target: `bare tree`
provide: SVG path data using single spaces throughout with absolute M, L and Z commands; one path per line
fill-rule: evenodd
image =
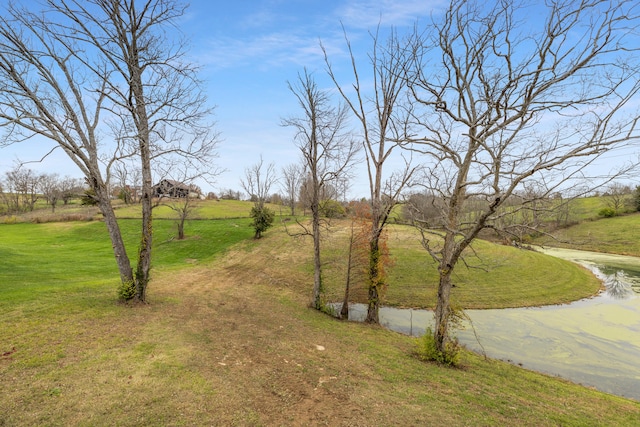
M 386 279 L 381 264 L 380 240 L 392 210 L 415 170 L 409 161 L 403 161 L 401 168 L 390 173 L 385 165 L 389 164 L 394 152 L 398 153 L 397 148 L 406 143 L 406 136 L 410 107 L 406 100 L 406 86 L 405 72 L 412 59 L 412 55 L 405 55 L 403 43 L 393 31 L 385 46 L 380 46 L 379 33 L 372 36 L 373 46 L 369 59 L 373 84 L 372 93 L 369 93 L 368 85 L 361 85 L 360 71 L 349 41 L 345 35 L 345 39 L 350 53 L 354 84 L 342 85 L 338 80 L 324 48 L 325 60 L 329 74 L 349 108 L 359 123 L 365 151 L 369 182 L 371 218 L 371 231 L 369 241 L 368 308 L 366 322 L 379 324 L 379 309 L 382 292 L 386 285 Z
M 242 187 L 248 194 L 254 205 L 251 211 L 251 216 L 254 220 L 253 225 L 255 230 L 255 234 L 254 238 L 258 239 L 262 237 L 262 233 L 268 229 L 272 224 L 276 214 L 265 205 L 269 197 L 271 188 L 277 181 L 277 177 L 274 164 L 270 163 L 265 166 L 261 155 L 259 162 L 252 166 L 245 169 L 245 177 L 241 182 Z
M 60 180 L 58 174 L 44 174 L 40 176 L 39 185 L 39 191 L 51 207 L 53 213 L 55 211 L 56 205 L 62 197 L 62 193 L 60 189 Z
M 5 125 L 8 143 L 20 142 L 38 134 L 55 142 L 81 169 L 94 193 L 108 229 L 122 281 L 121 297 L 145 301 L 151 263 L 152 227 L 151 207 L 152 185 L 151 160 L 169 151 L 197 159 L 198 154 L 215 143 L 202 120 L 209 112 L 204 103 L 193 66 L 183 61 L 183 43 L 173 43 L 166 30 L 184 13 L 184 7 L 171 0 L 122 1 L 114 0 L 47 0 L 45 12 L 37 13 L 10 5 L 0 19 L 0 76 L 4 84 L 0 96 L 0 119 Z M 142 227 L 134 275 L 111 204 L 108 186 L 110 169 L 113 163 L 123 158 L 138 158 L 142 177 Z M 114 144 L 105 144 L 99 137 L 110 133 Z M 113 151 L 100 150 L 110 146 Z
M 529 185 L 537 185 L 536 198 L 548 196 L 585 180 L 608 182 L 616 172 L 590 173 L 589 167 L 595 159 L 614 149 L 638 143 L 638 113 L 632 110 L 630 101 L 637 98 L 639 88 L 637 55 L 639 48 L 636 37 L 638 28 L 638 7 L 637 3 L 601 0 L 557 1 L 531 5 L 507 0 L 491 3 L 477 1 L 453 0 L 447 10 L 421 33 L 416 31 L 414 50 L 417 66 L 409 81 L 416 105 L 415 124 L 420 127 L 413 142 L 421 144 L 425 168 L 421 186 L 442 203 L 438 204 L 441 228 L 425 230 L 423 245 L 438 265 L 439 279 L 434 336 L 437 350 L 446 355 L 450 321 L 456 314 L 451 305 L 452 273 L 480 231 L 488 227 L 496 227 L 498 217 L 506 212 L 499 209 Z M 527 24 L 533 6 L 544 19 L 544 25 Z M 472 215 L 467 208 L 471 202 L 475 203 Z M 523 206 L 534 201 L 522 200 Z
M 298 195 L 304 175 L 303 169 L 299 164 L 293 163 L 282 168 L 282 179 L 281 181 L 283 190 L 292 216 L 295 215 L 295 208 Z
M 6 184 L 5 201 L 9 212 L 33 211 L 36 203 L 40 196 L 39 191 L 42 177 L 36 174 L 33 170 L 26 168 L 21 164 L 17 164 L 14 168 L 6 172 L 5 183 Z
M 308 176 L 308 181 L 312 219 L 311 230 L 305 229 L 305 233 L 312 235 L 314 246 L 314 281 L 311 305 L 317 309 L 322 309 L 321 296 L 322 292 L 321 245 L 321 222 L 320 209 L 321 195 L 324 188 L 348 171 L 357 152 L 357 145 L 345 131 L 347 111 L 343 105 L 333 106 L 327 93 L 319 89 L 311 74 L 305 69 L 303 75 L 299 75 L 296 83 L 288 83 L 289 88 L 296 98 L 303 112 L 301 116 L 283 120 L 283 125 L 292 127 L 295 131 L 295 142 L 300 150 Z
M 616 215 L 621 213 L 624 209 L 631 205 L 631 197 L 632 191 L 630 187 L 622 184 L 618 182 L 614 182 L 607 186 L 605 196 L 604 196 L 607 206 L 613 210 Z
M 62 201 L 64 205 L 67 205 L 71 199 L 81 196 L 80 195 L 83 191 L 83 185 L 82 180 L 68 176 L 65 176 L 60 180 L 59 185 L 60 192 Z
M 142 182 L 141 171 L 134 160 L 125 161 L 125 159 L 120 159 L 113 163 L 111 171 L 111 184 L 115 186 L 114 191 L 117 190 L 117 197 L 121 198 L 126 204 L 135 203 L 139 202 L 139 197 L 140 183 Z

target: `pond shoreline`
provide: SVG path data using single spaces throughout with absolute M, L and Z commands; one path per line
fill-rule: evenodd
M 612 284 L 608 285 L 609 291 L 603 291 L 591 297 L 565 304 L 534 307 L 476 310 L 464 310 L 473 323 L 455 334 L 459 341 L 469 349 L 492 358 L 509 362 L 528 369 L 559 377 L 618 396 L 640 401 L 640 367 L 636 362 L 640 356 L 640 298 L 640 258 L 571 250 L 544 249 L 544 253 L 578 263 L 589 269 L 602 281 L 610 280 L 608 269 L 618 275 L 613 286 L 621 286 L 622 294 L 616 295 L 610 292 Z M 380 307 L 380 324 L 391 330 L 408 335 L 417 336 L 424 334 L 426 328 L 433 325 L 433 312 L 425 309 L 405 309 L 389 307 Z M 366 304 L 350 304 L 349 320 L 362 321 L 366 315 Z M 341 302 L 333 306 L 339 311 Z

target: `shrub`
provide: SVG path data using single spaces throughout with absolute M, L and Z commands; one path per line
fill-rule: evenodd
M 445 351 L 438 351 L 436 344 L 434 334 L 431 328 L 427 328 L 424 335 L 416 340 L 416 354 L 419 359 L 427 361 L 434 361 L 440 364 L 448 366 L 457 366 L 460 359 L 460 347 L 456 339 L 446 342 L 445 347 Z
M 130 281 L 119 284 L 121 285 L 118 288 L 118 298 L 122 301 L 130 301 L 135 295 L 136 289 L 134 281 Z
M 606 218 L 610 218 L 616 216 L 616 212 L 613 208 L 609 207 L 604 207 L 606 208 L 602 208 L 598 213 L 599 216 Z
M 271 227 L 275 218 L 275 212 L 274 212 L 265 206 L 262 207 L 258 206 L 254 206 L 251 210 L 250 215 L 253 219 L 252 225 L 255 231 L 255 238 L 257 239 L 261 238 L 263 232 L 264 232 L 270 227 Z
M 326 218 L 344 218 L 346 214 L 346 210 L 338 201 L 329 199 L 322 202 L 319 207 L 320 214 Z

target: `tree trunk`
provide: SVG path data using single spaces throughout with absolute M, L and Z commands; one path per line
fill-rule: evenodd
M 99 190 L 95 190 L 99 198 L 99 207 L 104 219 L 112 245 L 122 284 L 131 283 L 134 281 L 133 272 L 129 258 L 127 254 L 115 213 L 109 199 L 100 194 L 99 195 Z
M 437 303 L 435 314 L 435 325 L 434 336 L 437 350 L 442 353 L 444 353 L 446 349 L 446 344 L 449 338 L 448 333 L 448 329 L 451 312 L 450 303 L 450 294 L 452 285 L 451 280 L 451 269 L 446 267 L 440 266 L 439 271 L 440 275 L 438 288 Z
M 455 255 L 456 243 L 454 234 L 449 232 L 445 235 L 442 256 L 438 267 L 439 277 L 439 281 L 437 299 L 437 303 L 435 313 L 435 324 L 434 337 L 437 350 L 442 353 L 446 353 L 446 344 L 449 339 L 449 325 L 451 314 L 450 296 L 452 287 L 451 276 L 457 260 Z
M 365 320 L 366 323 L 379 324 L 379 313 L 380 285 L 379 281 L 380 277 L 379 266 L 380 259 L 379 242 L 379 234 L 374 233 L 372 240 L 370 241 L 368 278 L 369 282 L 368 295 L 368 303 L 367 316 Z
M 318 209 L 312 209 L 313 219 L 312 230 L 313 234 L 314 254 L 314 275 L 313 298 L 312 304 L 314 308 L 319 310 L 322 309 L 322 303 L 321 299 L 322 287 L 320 241 L 320 222 Z
M 150 174 L 149 172 L 148 184 L 146 178 L 143 185 L 142 206 L 142 223 L 141 238 L 138 251 L 137 267 L 136 272 L 136 294 L 135 299 L 139 302 L 144 302 L 146 299 L 146 289 L 150 278 L 151 260 L 151 252 L 153 232 L 152 227 L 152 210 L 151 195 Z
M 349 319 L 349 297 L 351 277 L 352 265 L 353 260 L 354 240 L 354 227 L 352 222 L 351 233 L 349 243 L 348 253 L 347 268 L 345 290 L 342 307 L 341 306 L 340 317 L 342 319 Z

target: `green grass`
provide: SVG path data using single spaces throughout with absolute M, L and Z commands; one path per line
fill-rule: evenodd
M 533 242 L 537 244 L 587 250 L 592 251 L 636 256 L 640 256 L 640 212 L 627 215 L 582 222 L 572 227 L 554 232 L 555 239 L 547 237 L 540 237 Z
M 189 205 L 193 207 L 191 218 L 198 219 L 214 219 L 249 218 L 250 211 L 253 203 L 248 201 L 230 200 L 192 200 Z M 162 202 L 153 209 L 153 217 L 159 219 L 175 219 L 178 215 L 171 207 L 171 205 L 182 207 L 184 202 L 181 199 L 176 201 L 168 200 Z M 119 218 L 140 218 L 141 214 L 141 209 L 139 204 L 125 205 L 119 203 L 116 212 Z M 285 215 L 290 212 L 287 208 L 277 205 L 267 204 L 269 208 L 275 211 L 277 215 Z
M 473 245 L 473 250 L 466 251 L 464 259 L 457 264 L 453 276 L 455 287 L 452 292 L 454 304 L 467 309 L 477 309 L 533 306 L 565 303 L 596 294 L 602 285 L 591 273 L 573 263 L 532 251 L 476 240 Z M 389 226 L 389 249 L 393 264 L 389 270 L 388 286 L 382 302 L 386 305 L 419 308 L 435 308 L 438 279 L 437 265 L 420 244 L 420 234 L 410 226 Z M 341 301 L 346 275 L 346 234 L 336 233 L 332 242 L 325 242 L 324 256 L 327 298 L 331 301 Z M 360 302 L 366 302 L 366 291 L 362 275 L 358 283 L 352 283 L 352 295 Z
M 0 379 L 0 425 L 99 426 L 218 425 L 430 425 L 436 420 L 438 425 L 611 426 L 632 425 L 640 416 L 639 404 L 465 352 L 460 370 L 421 362 L 412 355 L 413 339 L 379 328 L 335 320 L 306 307 L 311 286 L 309 271 L 309 240 L 294 240 L 278 228 L 268 231 L 262 241 L 251 241 L 252 229 L 238 220 L 190 221 L 186 241 L 176 242 L 173 220 L 155 220 L 154 268 L 147 305 L 132 307 L 116 303 L 117 270 L 102 222 L 0 225 Z M 482 248 L 487 264 L 497 270 L 512 254 L 493 246 Z M 136 248 L 139 220 L 121 220 L 128 246 Z M 410 256 L 412 248 L 399 231 L 389 242 Z M 533 282 L 514 284 L 522 291 L 548 293 Z M 417 266 L 397 264 L 398 273 L 407 274 Z
M 2 274 L 2 297 L 0 307 L 5 302 L 30 299 L 33 292 L 40 290 L 44 292 L 61 292 L 71 294 L 107 284 L 115 287 L 119 279 L 118 272 L 106 228 L 103 222 L 78 222 L 0 225 L 0 270 Z M 195 220 L 188 223 L 186 229 L 186 239 L 181 241 L 175 239 L 175 222 L 168 220 L 154 220 L 154 246 L 152 262 L 157 269 L 177 268 L 209 261 L 236 243 L 252 236 L 253 232 L 247 220 Z M 140 220 L 120 220 L 120 226 L 130 258 L 135 258 L 140 226 Z

